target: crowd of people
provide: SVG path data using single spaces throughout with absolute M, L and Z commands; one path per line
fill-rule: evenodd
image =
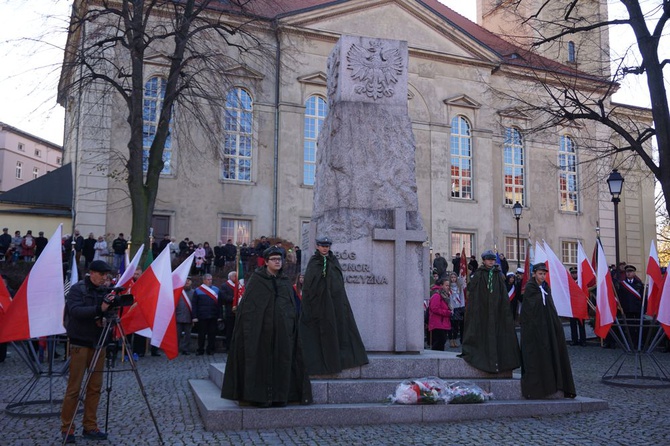
M 0 235 L 0 262 L 5 262 L 8 264 L 16 264 L 20 262 L 34 262 L 40 255 L 48 243 L 48 239 L 44 236 L 44 232 L 40 231 L 37 237 L 33 236 L 32 230 L 26 231 L 25 235 L 21 236 L 21 230 L 16 230 L 13 236 L 9 234 L 9 229 L 5 227 Z

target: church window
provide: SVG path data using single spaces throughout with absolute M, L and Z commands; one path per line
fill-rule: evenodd
M 251 181 L 253 108 L 252 99 L 249 93 L 244 88 L 233 88 L 227 94 L 225 106 L 223 151 L 222 178 L 226 180 Z
M 517 241 L 516 237 L 505 237 L 505 251 L 506 257 L 509 262 L 516 261 L 523 262 L 525 261 L 526 247 L 528 240 L 523 238 L 519 239 L 519 248 L 521 252 L 517 253 Z
M 450 254 L 452 255 L 457 252 L 461 253 L 464 247 L 466 256 L 469 256 L 473 254 L 472 250 L 474 245 L 474 233 L 460 232 L 451 232 L 451 249 Z M 444 255 L 448 258 L 450 257 Z
M 576 152 L 574 140 L 568 136 L 562 135 L 560 141 L 558 159 L 559 174 L 558 172 L 560 210 L 568 212 L 579 212 L 578 186 L 577 171 Z
M 450 150 L 451 158 L 451 196 L 455 198 L 472 199 L 472 151 L 471 128 L 469 123 L 463 116 L 455 116 L 451 122 Z
M 166 79 L 159 77 L 152 77 L 146 82 L 144 90 L 143 107 L 143 172 L 148 172 L 149 152 L 156 134 L 165 95 Z M 160 174 L 172 174 L 172 144 L 171 146 L 172 135 L 171 124 L 165 143 L 163 153 L 163 168 Z
M 578 243 L 575 241 L 561 241 L 561 250 L 562 258 L 561 260 L 563 264 L 573 265 L 577 265 L 577 257 Z
M 573 41 L 569 41 L 568 44 L 568 62 L 572 63 L 576 62 L 576 53 L 575 44 Z
M 319 96 L 310 96 L 306 103 L 304 121 L 304 151 L 303 184 L 308 185 L 314 185 L 315 177 L 316 162 L 317 142 L 321 127 L 328 111 L 328 106 L 326 100 Z
M 517 128 L 510 127 L 505 129 L 503 153 L 504 171 L 504 205 L 511 206 L 518 201 L 521 205 L 526 206 L 525 195 L 525 158 L 523 140 L 521 132 Z
M 220 234 L 220 240 L 232 240 L 234 245 L 246 243 L 251 244 L 251 221 L 247 220 L 239 220 L 223 218 L 221 219 Z

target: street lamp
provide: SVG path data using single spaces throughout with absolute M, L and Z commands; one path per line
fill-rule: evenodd
M 613 169 L 608 178 L 607 181 L 610 193 L 612 196 L 611 200 L 614 205 L 614 219 L 615 241 L 616 263 L 617 269 L 620 262 L 619 239 L 618 205 L 620 201 L 620 195 L 622 190 L 624 179 L 618 171 L 617 169 Z
M 514 217 L 516 220 L 516 241 L 517 263 L 517 269 L 520 268 L 520 243 L 519 226 L 519 222 L 523 210 L 523 206 L 517 201 L 513 206 L 512 209 Z

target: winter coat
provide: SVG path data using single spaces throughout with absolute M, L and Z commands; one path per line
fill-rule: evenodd
M 327 256 L 323 256 L 317 251 L 309 261 L 306 268 L 302 292 L 300 330 L 307 370 L 310 375 L 338 373 L 345 369 L 367 364 L 368 359 L 346 292 L 342 269 L 335 255 L 330 250 Z
M 431 297 L 429 307 L 429 316 L 428 329 L 431 331 L 435 329 L 447 330 L 451 330 L 451 311 L 445 300 L 442 293 L 437 292 Z
M 293 299 L 293 291 L 289 279 L 281 274 L 275 276 L 269 275 L 265 266 L 257 269 L 247 283 L 245 291 L 237 309 L 234 329 L 225 370 L 221 394 L 223 398 L 261 404 L 296 402 L 307 404 L 312 402 L 311 384 L 305 370 L 298 332 L 298 322 Z

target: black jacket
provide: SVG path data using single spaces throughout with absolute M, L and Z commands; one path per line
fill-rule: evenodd
M 66 328 L 67 334 L 70 339 L 71 344 L 93 348 L 97 345 L 103 330 L 99 323 L 103 315 L 101 307 L 104 298 L 108 292 L 107 287 L 98 287 L 93 284 L 88 276 L 85 279 L 78 282 L 71 287 L 66 299 L 64 323 Z

